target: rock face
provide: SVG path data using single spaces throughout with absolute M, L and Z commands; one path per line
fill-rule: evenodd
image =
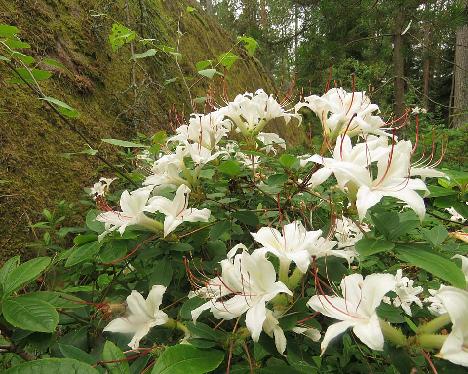
M 208 89 L 219 101 L 224 88 L 231 99 L 237 93 L 263 88 L 267 91 L 273 92 L 272 82 L 256 59 L 248 56 L 244 49 L 236 45 L 233 37 L 199 9 L 193 10 L 187 6 L 197 8 L 195 3 L 179 0 L 0 0 L 0 22 L 17 26 L 21 31 L 20 38 L 33 46 L 28 52 L 38 60 L 46 56 L 60 61 L 65 67 L 54 71 L 54 77 L 41 85 L 45 94 L 62 100 L 80 111 L 81 116 L 73 121 L 102 155 L 111 159 L 116 153 L 99 140 L 103 138 L 132 139 L 138 132 L 149 134 L 161 129 L 169 129 L 170 114 L 174 104 L 179 114 L 192 112 L 187 86 L 191 87 L 192 98 L 206 96 Z M 104 164 L 94 157 L 68 154 L 89 149 L 81 138 L 73 132 L 40 100 L 25 87 L 6 83 L 7 69 L 0 64 L 0 261 L 16 253 L 36 255 L 27 245 L 43 232 L 27 227 L 39 219 L 43 208 L 54 210 L 58 201 L 77 202 L 83 195 L 83 187 L 92 185 Z M 119 22 L 136 31 L 141 38 L 154 39 L 152 43 L 180 49 L 179 68 L 172 53 L 157 52 L 155 56 L 139 60 L 134 64 L 131 59 L 130 45 L 126 45 L 116 52 L 111 51 L 109 36 L 113 22 Z M 230 50 L 240 57 L 223 83 L 222 77 L 209 80 L 198 75 L 195 66 L 196 61 L 211 59 L 216 60 L 219 55 Z M 135 41 L 135 53 L 145 52 L 149 47 Z

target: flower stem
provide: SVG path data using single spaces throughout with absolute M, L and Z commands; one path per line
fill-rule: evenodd
M 288 284 L 287 284 L 291 291 L 295 291 L 294 290 L 298 285 L 302 279 L 304 274 L 297 268 L 295 269 L 294 269 L 293 273 L 289 279 Z
M 446 313 L 434 319 L 419 327 L 417 332 L 420 334 L 428 334 L 433 333 L 439 330 L 443 327 L 451 322 L 449 315 Z
M 171 318 L 168 319 L 168 320 L 163 326 L 170 329 L 177 329 L 184 333 L 184 334 L 186 337 L 190 335 L 190 333 L 187 327 L 182 323 Z
M 407 337 L 398 329 L 394 327 L 393 327 L 387 322 L 383 320 L 380 320 L 380 326 L 385 339 L 390 342 L 397 346 L 403 346 L 407 345 Z
M 288 261 L 280 261 L 279 272 L 279 280 L 284 283 L 287 284 L 289 278 L 288 278 L 290 262 Z
M 418 345 L 422 348 L 427 349 L 440 349 L 444 343 L 447 337 L 447 335 L 430 334 L 423 334 L 418 336 L 416 341 Z

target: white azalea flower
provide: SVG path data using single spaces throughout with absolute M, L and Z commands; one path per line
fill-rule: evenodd
M 395 292 L 397 296 L 393 301 L 393 305 L 396 307 L 400 307 L 410 316 L 412 316 L 411 308 L 411 304 L 414 303 L 422 308 L 422 303 L 418 296 L 423 290 L 422 286 L 413 287 L 414 281 L 402 276 L 402 270 L 398 268 L 395 278 Z
M 176 187 L 182 184 L 187 184 L 186 180 L 179 175 L 185 169 L 184 158 L 187 154 L 187 152 L 183 146 L 179 146 L 174 153 L 163 156 L 154 162 L 152 169 L 152 174 L 147 177 L 143 183 L 143 185 L 156 187 L 160 188 L 168 186 Z
M 207 148 L 198 143 L 187 144 L 186 145 L 186 149 L 188 153 L 192 159 L 195 164 L 199 165 L 203 165 L 217 158 L 220 154 L 220 152 L 211 153 L 213 151 Z
M 360 134 L 367 134 L 388 135 L 381 129 L 385 124 L 381 117 L 373 114 L 375 112 L 379 113 L 379 107 L 375 104 L 371 103 L 365 92 L 347 92 L 342 88 L 332 88 L 321 96 L 313 95 L 305 98 L 305 102 L 298 103 L 295 108 L 296 112 L 302 108 L 307 107 L 313 111 L 320 120 L 326 134 L 335 137 L 346 132 L 347 135 L 352 136 Z
M 376 311 L 386 293 L 394 289 L 395 285 L 395 279 L 393 275 L 389 274 L 372 274 L 363 279 L 362 275 L 358 274 L 352 274 L 344 278 L 341 283 L 341 289 L 343 294 L 343 298 L 335 296 L 314 295 L 306 305 L 328 317 L 341 320 L 341 322 L 334 323 L 328 327 L 321 345 L 323 354 L 332 339 L 341 334 L 346 330 L 351 327 L 358 338 L 365 344 L 372 349 L 377 350 L 383 350 L 384 338 Z
M 334 236 L 338 243 L 337 248 L 347 248 L 354 249 L 354 245 L 360 240 L 364 237 L 364 233 L 360 229 L 366 232 L 370 231 L 369 227 L 365 224 L 361 225 L 361 229 L 349 218 L 342 216 L 342 218 L 336 219 L 335 226 L 335 232 Z
M 148 199 L 151 193 L 152 188 L 144 187 L 128 193 L 128 189 L 121 194 L 120 203 L 121 211 L 107 211 L 99 214 L 96 218 L 96 220 L 105 224 L 105 231 L 99 235 L 99 241 L 110 232 L 118 230 L 121 235 L 123 234 L 128 226 L 139 226 L 153 231 L 158 228 L 154 225 L 158 223 L 145 215 L 144 212 L 154 212 L 154 210 L 149 209 L 147 206 Z
M 199 222 L 197 221 L 207 222 L 211 214 L 210 210 L 205 208 L 200 210 L 193 208 L 188 208 L 189 194 L 191 190 L 185 185 L 180 185 L 177 190 L 174 198 L 172 201 L 162 196 L 155 196 L 149 200 L 148 205 L 144 210 L 152 212 L 159 211 L 165 215 L 164 228 L 164 238 L 181 224 L 184 222 Z
M 307 231 L 300 221 L 295 221 L 284 226 L 281 233 L 276 229 L 269 227 L 261 227 L 257 233 L 251 233 L 255 241 L 261 244 L 263 247 L 256 250 L 264 253 L 269 252 L 277 256 L 287 269 L 292 261 L 302 273 L 306 272 L 311 262 L 312 256 L 319 258 L 327 256 L 335 256 L 349 259 L 348 254 L 344 251 L 331 249 L 335 246 L 336 242 L 329 241 L 322 237 L 322 230 L 312 231 Z
M 267 335 L 275 339 L 275 345 L 277 349 L 280 354 L 284 354 L 285 349 L 286 351 L 287 340 L 284 333 L 283 329 L 280 327 L 278 319 L 276 318 L 270 310 L 266 309 L 266 317 L 263 323 L 263 329 Z
M 454 207 L 450 207 L 445 209 L 448 213 L 452 215 L 450 218 L 451 221 L 463 223 L 467 220 L 461 215 L 461 214 L 456 211 Z
M 236 98 L 225 107 L 220 110 L 225 116 L 231 120 L 240 132 L 245 135 L 252 134 L 257 134 L 272 120 L 282 118 L 287 125 L 293 116 L 300 120 L 300 116 L 287 113 L 280 104 L 276 101 L 272 95 L 268 96 L 263 90 L 259 89 L 254 94 L 248 93 L 236 96 Z
M 107 194 L 110 184 L 117 178 L 109 178 L 101 177 L 98 182 L 95 183 L 90 189 L 89 195 L 95 200 L 98 197 L 104 196 Z
M 138 349 L 140 341 L 150 330 L 153 326 L 164 325 L 168 320 L 168 316 L 163 311 L 159 310 L 166 287 L 159 285 L 154 285 L 150 291 L 146 301 L 140 293 L 134 290 L 127 298 L 127 304 L 129 311 L 129 317 L 113 319 L 104 329 L 104 331 L 123 333 L 128 333 L 135 334 L 128 345 L 133 349 Z
M 176 135 L 168 139 L 171 141 L 178 141 L 181 143 L 185 143 L 189 142 L 193 143 L 197 143 L 210 150 L 214 149 L 215 147 L 222 138 L 226 136 L 230 129 L 232 123 L 228 120 L 224 119 L 224 115 L 219 111 L 215 111 L 205 115 L 201 114 L 192 114 L 189 120 L 189 124 L 180 126 L 176 130 Z
M 211 298 L 208 302 L 191 311 L 192 318 L 195 322 L 203 311 L 210 310 L 215 318 L 228 320 L 239 317 L 246 312 L 246 325 L 254 341 L 258 340 L 268 313 L 265 304 L 281 293 L 293 295 L 283 282 L 276 281 L 276 272 L 272 263 L 265 258 L 264 254 L 257 252 L 250 254 L 245 250 L 245 246 L 236 246 L 228 255 L 227 259 L 220 262 L 222 271 L 220 276 L 209 281 L 207 286 L 194 293 L 199 296 Z M 266 329 L 274 334 L 274 326 L 270 325 L 268 321 Z M 244 248 L 243 253 L 233 254 L 238 248 Z
M 292 328 L 292 331 L 298 334 L 304 335 L 305 336 L 312 340 L 312 341 L 317 342 L 321 339 L 321 334 L 319 330 L 311 327 L 305 327 L 297 326 Z
M 446 313 L 447 313 L 447 311 L 445 307 L 441 301 L 437 296 L 439 291 L 437 290 L 432 289 L 428 289 L 428 291 L 431 296 L 428 297 L 423 300 L 424 303 L 430 303 L 430 304 L 427 308 L 432 315 L 436 316 L 440 316 Z
M 441 302 L 447 311 L 452 322 L 452 327 L 451 332 L 446 339 L 438 355 L 440 357 L 458 365 L 468 367 L 468 319 L 466 314 L 468 309 L 468 291 L 449 286 L 441 286 L 436 296 Z
M 267 153 L 273 152 L 275 154 L 277 153 L 275 147 L 274 149 L 274 145 L 278 145 L 281 148 L 286 149 L 286 144 L 285 140 L 281 138 L 278 134 L 274 133 L 264 133 L 262 132 L 257 135 L 257 139 L 265 146 L 260 149 L 266 150 L 264 151 Z

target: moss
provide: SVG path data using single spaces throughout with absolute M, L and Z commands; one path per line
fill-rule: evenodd
M 154 38 L 158 44 L 176 46 L 178 27 L 182 33 L 179 40 L 182 57 L 180 65 L 190 85 L 198 78 L 194 63 L 200 60 L 213 59 L 232 48 L 235 42 L 231 35 L 220 27 L 213 18 L 206 16 L 200 9 L 193 13 L 186 12 L 187 5 L 196 6 L 193 2 L 178 0 L 130 0 L 130 22 L 126 21 L 125 1 L 103 2 L 99 0 L 26 0 L 18 1 L 0 0 L 1 21 L 18 26 L 21 38 L 33 46 L 30 52 L 38 61 L 44 56 L 55 58 L 66 66 L 66 71 L 55 71 L 54 77 L 42 86 L 47 95 L 59 98 L 79 110 L 82 116 L 75 122 L 105 157 L 112 157 L 112 151 L 100 142 L 100 138 L 130 138 L 138 132 L 150 133 L 169 126 L 168 113 L 175 102 L 179 111 L 190 112 L 189 97 L 173 58 L 162 53 L 148 59 L 140 60 L 137 67 L 137 80 L 140 84 L 136 98 L 130 88 L 132 64 L 128 45 L 115 54 L 110 50 L 108 35 L 114 20 L 125 24 L 146 38 Z M 39 212 L 46 207 L 52 207 L 59 200 L 77 201 L 85 187 L 92 184 L 102 166 L 95 158 L 75 157 L 69 160 L 62 157 L 62 153 L 82 151 L 85 146 L 80 138 L 72 132 L 44 105 L 22 86 L 11 86 L 0 78 L 0 100 L 2 104 L 0 115 L 0 210 L 0 261 L 16 253 L 26 251 L 25 244 L 34 238 L 27 225 L 39 219 Z M 248 56 L 242 48 L 237 47 L 232 51 L 241 57 L 227 77 L 228 95 L 264 87 L 269 92 L 274 90 L 273 84 L 257 60 Z M 223 84 L 221 77 L 211 81 L 203 80 L 193 88 L 193 97 L 204 96 L 209 88 L 220 103 Z M 178 80 L 170 85 L 164 83 L 175 76 Z M 0 67 L 0 77 L 6 77 L 8 73 Z M 137 45 L 138 52 L 145 51 L 145 46 Z

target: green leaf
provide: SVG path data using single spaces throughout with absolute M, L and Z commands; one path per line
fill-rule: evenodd
M 229 176 L 233 177 L 239 175 L 241 172 L 241 166 L 239 162 L 234 160 L 228 160 L 221 162 L 221 163 L 218 167 L 218 171 Z
M 443 243 L 448 236 L 448 232 L 445 228 L 444 226 L 440 225 L 428 230 L 430 229 L 422 229 L 422 232 L 424 236 L 433 246 L 437 246 Z
M 102 354 L 103 361 L 107 361 L 122 360 L 121 362 L 107 363 L 105 364 L 109 371 L 109 374 L 130 374 L 130 371 L 128 361 L 123 360 L 125 357 L 124 353 L 113 343 L 110 340 L 105 342 Z
M 428 247 L 414 244 L 412 245 L 408 244 L 406 245 L 400 245 L 395 248 L 397 257 L 401 260 L 417 267 L 421 268 L 445 281 L 450 282 L 453 286 L 465 289 L 464 288 L 466 283 L 464 274 L 458 266 L 453 262 L 437 254 Z
M 61 62 L 51 58 L 45 58 L 40 62 L 47 64 L 47 65 L 59 68 L 66 69 L 66 68 Z
M 115 52 L 119 49 L 125 44 L 130 42 L 134 40 L 136 36 L 135 32 L 119 23 L 114 23 L 111 32 L 109 36 L 109 41 L 111 45 L 113 52 Z
M 395 247 L 394 243 L 381 239 L 367 238 L 363 238 L 356 243 L 356 250 L 362 257 L 366 257 L 378 253 L 391 251 Z
M 105 228 L 105 227 L 104 223 L 96 220 L 96 217 L 101 213 L 100 211 L 95 209 L 90 209 L 86 215 L 86 220 L 85 218 L 86 225 L 89 229 L 99 234 L 103 232 Z
M 113 241 L 106 243 L 103 249 L 99 253 L 100 260 L 104 263 L 109 263 L 121 258 L 125 256 L 128 250 L 128 241 L 124 240 L 113 240 Z
M 0 270 L 0 283 L 2 286 L 2 290 L 5 289 L 6 282 L 10 273 L 19 266 L 20 262 L 20 256 L 15 256 L 6 261 Z
M 198 297 L 193 297 L 184 302 L 181 307 L 179 311 L 179 314 L 182 319 L 188 320 L 192 320 L 191 311 L 197 308 L 206 302 L 206 300 Z
M 80 114 L 78 111 L 62 101 L 52 97 L 44 97 L 39 99 L 44 100 L 54 105 L 59 112 L 63 115 L 69 118 L 78 118 Z
M 195 66 L 197 70 L 198 71 L 206 69 L 210 66 L 212 66 L 212 60 L 202 60 L 197 62 L 196 62 Z
M 102 141 L 113 145 L 129 148 L 148 148 L 148 146 L 138 143 L 136 143 L 128 141 L 116 139 L 102 139 Z
M 5 24 L 1 23 L 3 24 L 0 24 L 0 37 L 10 37 L 15 35 L 19 33 L 19 29 L 17 27 Z
M 249 56 L 253 56 L 258 46 L 258 42 L 253 38 L 248 36 L 241 36 L 237 38 L 238 41 L 243 44 L 245 49 L 246 49 Z
M 33 68 L 33 69 L 22 68 L 18 68 L 14 70 L 20 77 L 16 76 L 12 77 L 9 81 L 10 83 L 21 84 L 25 82 L 29 83 L 33 83 L 37 81 L 41 81 L 49 79 L 52 75 L 52 73 L 48 71 Z
M 233 65 L 239 58 L 239 57 L 231 52 L 227 52 L 218 56 L 218 62 L 228 70 L 230 70 Z
M 172 279 L 174 270 L 171 261 L 167 259 L 164 259 L 156 261 L 153 264 L 153 270 L 149 278 L 148 285 L 150 289 L 154 285 L 163 285 L 167 287 L 170 283 Z
M 279 159 L 280 164 L 284 167 L 287 168 L 292 168 L 297 165 L 299 165 L 299 160 L 295 156 L 288 154 L 283 154 Z
M 428 189 L 430 193 L 429 197 L 433 198 L 438 197 L 455 195 L 458 193 L 457 192 L 453 190 L 446 188 L 438 186 L 434 186 L 430 185 L 429 184 Z
M 48 257 L 39 257 L 28 261 L 22 264 L 18 267 L 10 272 L 6 278 L 5 283 L 4 294 L 9 294 L 15 291 L 25 284 L 37 278 L 41 272 L 45 270 L 52 260 Z
M 33 361 L 24 362 L 5 371 L 4 374 L 61 374 L 65 373 L 70 374 L 100 374 L 97 370 L 91 366 L 83 362 L 74 359 L 66 358 L 46 358 Z
M 96 363 L 96 361 L 91 355 L 84 351 L 78 348 L 71 345 L 65 344 L 60 344 L 59 342 L 58 346 L 61 353 L 64 357 L 72 359 L 75 359 L 86 363 L 92 365 Z
M 92 241 L 94 242 L 89 242 L 73 249 L 65 264 L 65 267 L 70 267 L 92 258 L 98 253 L 102 243 L 96 241 Z
M 150 49 L 142 53 L 136 54 L 135 54 L 130 58 L 134 60 L 135 60 L 143 58 L 155 56 L 157 52 L 156 49 Z
M 9 48 L 14 50 L 17 49 L 28 49 L 31 47 L 30 44 L 27 43 L 22 41 L 17 37 L 16 36 L 12 36 L 5 40 L 4 42 Z
M 196 11 L 197 10 L 193 7 L 189 6 L 186 7 L 186 12 L 190 14 L 191 13 Z
M 216 69 L 210 68 L 211 69 L 207 69 L 199 70 L 198 73 L 199 74 L 210 79 L 211 79 L 215 76 L 214 75 L 218 73 L 219 74 Z
M 259 224 L 259 220 L 257 216 L 254 212 L 245 210 L 246 211 L 237 211 L 232 213 L 233 216 L 241 222 L 249 226 L 253 226 L 254 227 L 258 225 Z
M 223 360 L 225 354 L 220 351 L 214 350 L 200 350 L 189 345 L 183 344 L 178 345 L 167 348 L 158 359 L 152 371 L 152 374 L 201 374 L 210 372 L 217 368 Z
M 177 243 L 175 243 L 170 245 L 169 247 L 169 251 L 185 252 L 192 251 L 193 249 L 193 248 L 190 244 L 181 242 Z
M 15 298 L 7 298 L 3 303 L 3 316 L 11 325 L 24 330 L 42 332 L 54 332 L 57 326 L 59 319 L 58 313 L 52 305 L 42 300 L 30 297 L 19 296 Z
M 85 301 L 79 298 L 69 294 L 61 292 L 49 291 L 37 291 L 22 295 L 21 298 L 30 298 L 39 299 L 46 302 L 50 304 L 56 308 L 65 309 L 72 309 L 81 308 L 87 305 Z
M 271 186 L 280 185 L 284 184 L 288 179 L 288 176 L 285 174 L 274 174 L 270 176 L 269 176 L 267 180 L 267 184 Z
M 22 53 L 18 52 L 13 52 L 11 55 L 11 57 L 13 57 L 19 60 L 25 64 L 28 65 L 32 64 L 35 60 L 32 56 L 26 55 Z

